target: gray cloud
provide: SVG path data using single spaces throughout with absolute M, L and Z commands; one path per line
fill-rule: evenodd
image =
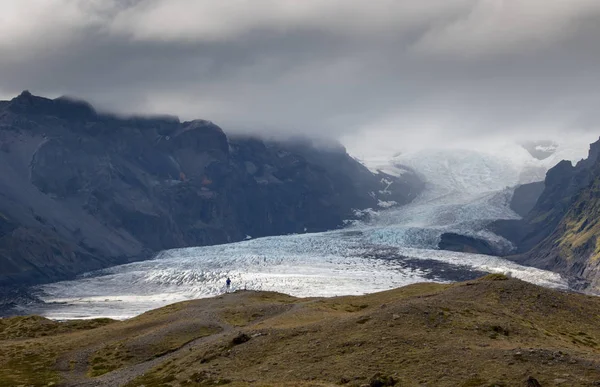
M 484 140 L 500 136 L 515 137 L 556 136 L 561 134 L 590 133 L 598 130 L 600 93 L 600 3 L 596 0 L 430 0 L 426 2 L 410 0 L 353 1 L 343 0 L 217 0 L 4 0 L 0 14 L 0 98 L 15 94 L 24 89 L 47 96 L 70 95 L 88 100 L 102 109 L 124 113 L 170 113 L 186 119 L 202 117 L 219 123 L 228 131 L 292 134 L 302 133 L 339 138 L 354 147 L 387 147 L 401 149 L 425 143 L 445 143 L 467 139 Z

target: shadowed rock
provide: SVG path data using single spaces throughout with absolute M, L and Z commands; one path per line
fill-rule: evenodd
M 440 249 L 459 252 L 463 252 L 479 254 L 494 255 L 498 253 L 491 244 L 486 241 L 485 240 L 471 237 L 453 233 L 445 233 L 441 235 L 441 239 L 438 245 Z
M 0 268 L 0 284 L 36 283 L 66 278 L 82 272 L 146 258 L 163 249 L 234 242 L 250 237 L 321 231 L 341 227 L 346 220 L 355 218 L 355 209 L 375 208 L 380 201 L 394 201 L 400 205 L 410 202 L 422 189 L 422 184 L 414 174 L 408 173 L 399 178 L 381 174 L 374 174 L 347 154 L 342 146 L 324 146 L 308 141 L 275 142 L 246 137 L 229 137 L 214 123 L 204 120 L 181 122 L 175 117 L 120 117 L 96 112 L 89 104 L 69 98 L 47 99 L 24 92 L 13 100 L 0 103 Z
M 520 263 L 559 272 L 567 276 L 573 287 L 596 293 L 600 291 L 600 222 L 600 140 L 591 145 L 588 158 L 579 162 L 574 167 L 570 161 L 563 161 L 548 171 L 544 184 L 545 188 L 534 206 L 522 220 L 512 221 L 497 221 L 491 226 L 492 230 L 505 237 L 517 245 L 519 255 L 512 258 Z

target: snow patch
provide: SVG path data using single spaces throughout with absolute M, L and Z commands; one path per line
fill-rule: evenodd
M 380 194 L 385 195 L 390 195 L 393 193 L 389 189 L 393 183 L 394 182 L 385 178 L 382 178 L 380 182 L 381 182 L 382 185 L 386 185 L 384 189 L 379 191 Z
M 398 204 L 396 201 L 386 201 L 378 200 L 378 207 L 383 208 L 390 208 Z

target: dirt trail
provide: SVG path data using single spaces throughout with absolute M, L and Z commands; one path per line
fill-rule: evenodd
M 220 333 L 197 339 L 187 344 L 175 351 L 155 359 L 131 366 L 122 368 L 108 373 L 99 377 L 92 379 L 83 375 L 85 379 L 71 380 L 65 386 L 75 386 L 94 387 L 109 386 L 113 387 L 118 386 L 123 386 L 130 382 L 136 378 L 143 375 L 156 366 L 178 356 L 182 351 L 186 351 L 190 348 L 203 344 L 207 344 L 217 341 L 230 334 L 233 328 L 231 326 L 223 324 L 221 326 L 224 330 Z
M 88 373 L 90 365 L 89 361 L 91 356 L 108 343 L 103 343 L 71 352 L 60 358 L 57 364 L 63 378 L 61 385 L 68 386 L 98 387 L 105 386 L 115 387 L 122 386 L 143 375 L 160 364 L 176 358 L 183 353 L 187 353 L 191 348 L 216 342 L 232 335 L 234 331 L 243 329 L 224 322 L 217 309 L 221 309 L 225 306 L 235 306 L 245 295 L 238 293 L 215 298 L 212 302 L 204 299 L 207 308 L 201 311 L 188 310 L 183 317 L 180 313 L 177 318 L 173 318 L 172 321 L 183 318 L 193 319 L 197 323 L 202 325 L 219 327 L 221 331 L 212 335 L 198 338 L 165 355 L 140 363 L 123 367 L 94 378 L 89 378 Z M 248 329 L 266 319 L 273 317 L 273 314 L 261 318 L 257 319 L 243 328 Z M 281 314 L 294 309 L 300 305 L 290 305 L 274 314 Z
M 237 385 L 310 386 L 365 385 L 479 386 L 486 385 L 525 386 L 531 378 L 546 386 L 587 387 L 600 384 L 600 298 L 546 289 L 498 274 L 491 274 L 476 280 L 453 284 L 422 283 L 374 294 L 331 298 L 300 299 L 272 292 L 243 292 L 170 305 L 122 322 L 109 322 L 96 329 L 92 323 L 77 327 L 47 327 L 48 322 L 38 317 L 24 325 L 21 320 L 12 320 L 5 330 L 20 341 L 0 340 L 0 385 L 46 385 L 50 381 L 67 386 L 177 385 L 230 383 Z M 250 338 L 235 339 L 241 331 Z M 60 370 L 55 367 L 58 355 Z

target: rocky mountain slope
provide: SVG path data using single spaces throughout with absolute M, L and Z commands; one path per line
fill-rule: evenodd
M 513 241 L 518 249 L 515 259 L 520 263 L 563 273 L 573 280 L 574 284 L 581 289 L 596 292 L 600 290 L 600 217 L 600 141 L 591 145 L 588 158 L 574 165 L 567 161 L 561 162 L 548 172 L 545 180 L 543 192 L 530 212 L 521 221 L 499 221 L 492 226 L 495 231 Z
M 299 141 L 279 142 L 240 137 L 229 137 L 212 122 L 201 120 L 182 122 L 173 117 L 125 118 L 98 113 L 87 103 L 64 98 L 50 100 L 24 92 L 13 100 L 0 102 L 0 284 L 31 283 L 61 279 L 81 272 L 148 257 L 162 249 L 233 242 L 249 237 L 318 231 L 336 228 L 354 216 L 354 210 L 409 202 L 420 192 L 422 184 L 414 174 L 406 173 L 400 178 L 371 172 L 348 155 L 342 147 Z
M 300 299 L 276 293 L 243 291 L 212 298 L 174 304 L 119 323 L 105 319 L 61 323 L 33 316 L 0 320 L 0 385 L 46 386 L 50 383 L 68 386 L 205 386 L 213 385 L 244 386 L 492 386 L 594 386 L 600 383 L 600 298 L 551 290 L 495 274 L 473 281 L 451 284 L 422 283 L 380 293 L 356 297 Z
M 536 182 L 520 185 L 515 188 L 510 204 L 510 208 L 518 214 L 523 217 L 527 216 L 532 209 L 543 192 L 545 187 L 544 181 Z

